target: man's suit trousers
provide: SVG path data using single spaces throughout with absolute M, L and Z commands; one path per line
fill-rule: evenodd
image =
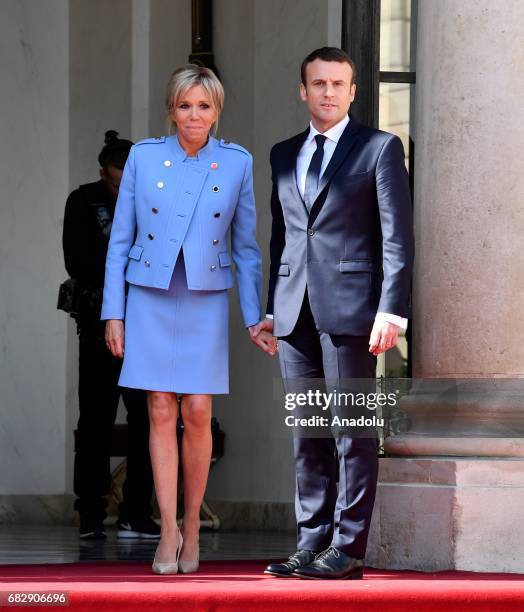
M 330 436 L 329 428 L 325 437 L 305 437 L 301 435 L 294 435 L 294 451 L 296 466 L 296 488 L 295 505 L 299 549 L 321 551 L 332 545 L 354 558 L 364 559 L 377 484 L 378 464 L 376 437 L 350 437 L 346 435 Z M 282 376 L 286 392 L 293 387 L 293 380 L 310 378 L 334 381 L 367 380 L 370 389 L 376 376 L 376 357 L 369 352 L 369 336 L 337 336 L 324 333 L 319 330 L 312 315 L 306 289 L 303 304 L 295 327 L 290 335 L 279 338 L 279 355 Z

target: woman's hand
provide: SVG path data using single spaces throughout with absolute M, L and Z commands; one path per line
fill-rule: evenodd
M 124 322 L 121 320 L 107 320 L 105 330 L 105 340 L 108 348 L 115 357 L 123 358 L 124 354 Z
M 251 339 L 259 348 L 271 356 L 274 356 L 278 350 L 278 345 L 277 338 L 272 335 L 273 327 L 273 320 L 265 319 L 257 324 L 248 328 Z

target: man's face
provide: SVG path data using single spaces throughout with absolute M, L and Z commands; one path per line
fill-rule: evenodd
M 124 171 L 114 166 L 110 165 L 106 169 L 100 168 L 100 176 L 105 183 L 108 190 L 114 200 L 116 200 L 118 196 L 120 184 L 123 172 Z
M 306 66 L 306 79 L 307 87 L 300 83 L 300 97 L 307 105 L 313 124 L 318 131 L 324 132 L 343 119 L 347 114 L 355 96 L 356 84 L 351 85 L 353 76 L 351 67 L 347 62 L 327 61 L 317 59 Z

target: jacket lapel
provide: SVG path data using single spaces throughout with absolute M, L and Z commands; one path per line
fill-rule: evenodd
M 311 214 L 317 216 L 320 208 L 321 208 L 324 200 L 319 200 L 319 196 L 328 184 L 340 166 L 348 156 L 358 140 L 358 133 L 360 129 L 360 125 L 352 116 L 350 121 L 340 138 L 330 161 L 320 179 L 318 190 L 315 197 L 315 200 L 311 208 Z
M 289 164 L 287 170 L 287 179 L 290 183 L 290 189 L 297 203 L 305 212 L 306 216 L 310 214 L 301 196 L 298 188 L 296 170 L 297 158 L 301 148 L 305 141 L 309 132 L 309 126 L 305 131 L 297 135 L 293 140 L 290 146 L 290 149 L 288 157 Z

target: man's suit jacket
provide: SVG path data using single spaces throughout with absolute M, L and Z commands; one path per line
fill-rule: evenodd
M 312 312 L 319 330 L 332 334 L 363 336 L 370 334 L 377 310 L 409 318 L 411 310 L 410 289 L 414 246 L 412 222 L 412 205 L 402 143 L 398 137 L 382 131 L 366 127 L 351 118 L 320 180 L 317 195 L 309 213 L 299 193 L 296 177 L 296 160 L 309 130 L 275 145 L 270 154 L 273 186 L 271 204 L 273 221 L 270 248 L 271 262 L 267 314 L 274 314 L 274 335 L 282 337 L 291 333 L 297 320 L 305 293 L 306 284 Z
M 122 178 L 111 233 L 106 263 L 102 319 L 123 319 L 125 311 L 125 282 L 160 289 L 168 289 L 178 255 L 183 247 L 188 288 L 192 290 L 224 290 L 232 287 L 234 281 L 228 244 L 230 229 L 232 257 L 236 269 L 241 309 L 246 327 L 256 324 L 260 319 L 261 256 L 256 240 L 256 216 L 252 180 L 252 156 L 238 145 L 210 137 L 207 145 L 198 152 L 198 160 L 188 159 L 176 136 L 144 139 L 131 147 Z

